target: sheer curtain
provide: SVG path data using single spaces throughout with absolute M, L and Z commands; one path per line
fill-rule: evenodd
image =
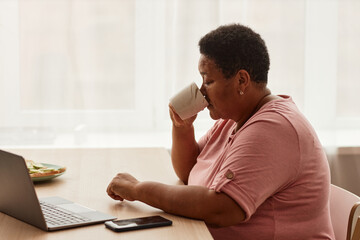
M 164 131 L 167 139 L 171 124 L 168 115 L 168 98 L 192 80 L 201 85 L 201 79 L 196 68 L 199 56 L 197 42 L 204 34 L 222 24 L 237 22 L 247 25 L 259 32 L 267 43 L 271 60 L 269 76 L 269 86 L 273 93 L 290 95 L 319 132 L 322 138 L 330 144 L 360 144 L 356 134 L 360 128 L 360 111 L 357 102 L 360 85 L 357 79 L 360 61 L 360 52 L 358 44 L 360 37 L 359 1 L 353 0 L 225 0 L 69 0 L 0 0 L 0 145 L 37 144 L 56 145 L 58 138 L 66 134 L 76 137 L 80 141 L 71 141 L 74 145 L 86 142 L 92 134 L 128 136 L 135 135 L 137 139 L 149 136 L 148 141 L 152 142 L 152 136 Z M 213 124 L 206 110 L 200 113 L 195 124 L 198 137 Z M 341 141 L 336 133 L 347 130 L 346 141 Z M 100 142 L 112 141 L 104 137 Z

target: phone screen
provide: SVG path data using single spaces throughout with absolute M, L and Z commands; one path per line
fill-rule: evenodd
M 151 217 L 146 217 L 129 219 L 110 221 L 105 222 L 106 227 L 111 229 L 111 230 L 119 232 L 128 231 L 132 230 L 149 228 L 172 225 L 172 221 L 167 219 L 160 216 L 149 216 Z

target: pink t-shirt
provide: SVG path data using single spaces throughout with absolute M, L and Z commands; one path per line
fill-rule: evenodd
M 310 124 L 299 111 L 290 97 L 281 95 L 282 99 L 272 101 L 267 103 L 242 126 L 240 130 L 233 134 L 236 123 L 231 120 L 218 120 L 210 131 L 199 140 L 200 154 L 190 174 L 188 184 L 205 186 L 218 192 L 223 192 L 236 201 L 246 214 L 245 221 L 237 225 L 221 228 L 209 228 L 214 238 L 219 239 L 264 240 L 269 239 L 284 240 L 297 239 L 301 240 L 310 239 L 335 239 L 330 219 L 329 206 L 330 176 L 328 163 L 320 142 Z

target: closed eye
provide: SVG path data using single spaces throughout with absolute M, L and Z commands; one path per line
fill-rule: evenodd
M 208 86 L 209 85 L 210 85 L 215 81 L 207 81 L 203 83 Z

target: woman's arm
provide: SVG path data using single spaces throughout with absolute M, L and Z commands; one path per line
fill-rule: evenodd
M 193 123 L 196 118 L 196 114 L 195 116 L 185 120 L 182 120 L 174 111 L 170 105 L 169 108 L 169 112 L 173 123 L 172 132 L 172 143 L 171 154 L 172 164 L 176 174 L 186 185 L 187 183 L 189 174 L 194 165 L 199 154 L 199 148 L 195 138 Z
M 107 191 L 110 197 L 117 200 L 128 200 L 132 201 L 136 200 L 140 201 L 169 213 L 205 221 L 209 225 L 215 227 L 222 227 L 234 225 L 241 222 L 245 219 L 245 213 L 241 208 L 234 200 L 224 193 L 219 193 L 201 186 L 196 186 L 178 185 L 174 186 L 153 182 L 138 182 L 135 178 L 128 174 L 118 174 L 109 185 Z

